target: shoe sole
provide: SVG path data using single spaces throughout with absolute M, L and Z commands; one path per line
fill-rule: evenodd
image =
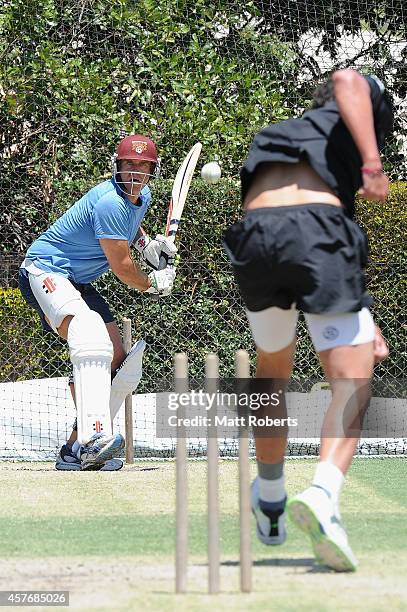
M 118 455 L 125 446 L 125 442 L 122 436 L 115 438 L 103 448 L 93 460 L 87 464 L 81 464 L 81 471 L 96 471 L 101 469 L 105 465 L 108 460 L 112 459 Z
M 80 464 L 72 463 L 56 463 L 55 465 L 55 469 L 61 471 L 79 471 L 81 470 L 81 466 Z
M 121 459 L 117 459 L 113 458 L 109 460 L 100 468 L 99 472 L 100 471 L 117 471 L 123 468 L 124 464 L 124 463 Z
M 117 471 L 123 468 L 124 462 L 120 459 L 113 458 L 106 461 L 107 462 L 99 467 L 99 471 Z M 61 464 L 55 464 L 55 469 L 61 471 L 81 471 L 81 465 L 76 464 L 59 463 Z
M 310 536 L 313 549 L 316 559 L 319 564 L 325 565 L 333 569 L 338 572 L 350 572 L 356 570 L 357 564 L 348 556 L 344 550 L 323 532 L 316 514 L 310 506 L 304 502 L 299 500 L 290 500 L 287 507 L 290 518 L 302 531 Z

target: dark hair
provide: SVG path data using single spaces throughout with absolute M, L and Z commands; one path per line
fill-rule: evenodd
M 313 93 L 312 99 L 312 103 L 311 108 L 319 108 L 325 105 L 326 103 L 335 99 L 334 92 L 334 84 L 331 77 L 328 80 L 318 86 Z

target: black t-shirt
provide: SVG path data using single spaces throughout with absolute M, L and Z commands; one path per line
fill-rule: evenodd
M 305 112 L 301 118 L 296 118 L 270 125 L 256 135 L 244 166 L 241 171 L 242 196 L 244 200 L 253 178 L 253 174 L 260 163 L 271 162 L 296 163 L 302 159 L 306 160 L 330 188 L 337 194 L 344 206 L 348 215 L 353 218 L 355 194 L 362 185 L 361 167 L 362 160 L 350 133 L 341 118 L 336 101 L 328 101 L 324 106 Z M 392 129 L 392 109 L 381 82 L 375 77 L 365 77 L 370 85 L 376 136 L 379 148 L 383 147 L 385 139 Z

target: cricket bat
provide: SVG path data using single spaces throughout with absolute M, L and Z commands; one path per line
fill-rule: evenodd
M 202 149 L 202 145 L 199 141 L 191 148 L 181 165 L 175 177 L 172 189 L 172 195 L 169 206 L 165 234 L 169 238 L 174 242 L 178 230 L 184 207 L 196 165 Z M 160 258 L 158 270 L 164 269 L 167 264 L 166 258 L 162 255 Z

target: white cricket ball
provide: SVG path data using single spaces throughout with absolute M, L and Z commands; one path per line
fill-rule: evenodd
M 221 176 L 221 168 L 217 162 L 209 162 L 202 167 L 201 172 L 201 176 L 204 181 L 211 184 L 217 183 Z

